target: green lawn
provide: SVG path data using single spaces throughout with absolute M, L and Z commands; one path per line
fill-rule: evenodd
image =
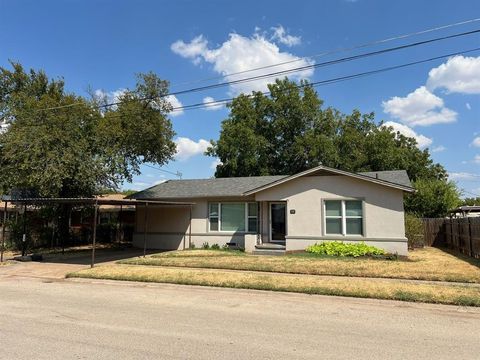
M 338 258 L 300 254 L 296 254 L 284 256 L 258 256 L 250 255 L 240 252 L 209 250 L 189 250 L 161 253 L 143 258 L 139 257 L 121 261 L 122 264 L 141 265 L 149 265 L 167 267 L 181 267 L 273 272 L 295 274 L 348 276 L 353 277 L 392 278 L 401 279 L 480 283 L 480 260 L 468 258 L 460 255 L 456 255 L 434 248 L 424 248 L 410 252 L 408 259 L 393 260 L 366 258 Z

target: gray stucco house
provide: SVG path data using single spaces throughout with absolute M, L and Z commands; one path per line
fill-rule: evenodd
M 192 244 L 199 248 L 204 243 L 224 245 L 228 243 L 252 251 L 269 247 L 289 251 L 303 250 L 309 245 L 328 240 L 339 240 L 347 242 L 363 242 L 382 248 L 391 253 L 407 255 L 407 240 L 405 236 L 403 199 L 404 193 L 414 191 L 405 170 L 358 173 L 348 172 L 323 166 L 319 166 L 291 176 L 269 176 L 224 178 L 189 180 L 170 180 L 132 195 L 131 198 L 142 199 L 185 202 L 191 203 L 190 207 L 179 206 L 150 208 L 148 218 L 143 207 L 137 207 L 134 245 L 157 249 L 186 249 Z M 144 232 L 146 219 L 148 229 Z

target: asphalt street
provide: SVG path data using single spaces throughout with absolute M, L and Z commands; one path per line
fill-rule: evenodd
M 17 277 L 0 277 L 0 359 L 277 359 L 478 359 L 480 355 L 480 309 L 386 301 L 241 290 L 107 281 L 38 279 Z

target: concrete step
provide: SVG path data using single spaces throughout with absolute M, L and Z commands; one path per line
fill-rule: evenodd
M 255 246 L 255 250 L 253 252 L 254 255 L 284 255 L 286 247 L 284 245 L 276 243 L 264 243 Z
M 285 250 L 285 244 L 277 243 L 262 243 L 254 246 L 258 249 L 266 249 L 281 250 Z
M 251 253 L 254 255 L 272 255 L 277 256 L 285 255 L 285 250 L 270 250 L 260 249 L 256 249 Z

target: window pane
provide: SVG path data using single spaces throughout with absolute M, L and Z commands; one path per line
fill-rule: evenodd
M 248 221 L 248 231 L 251 232 L 256 232 L 257 230 L 257 218 L 249 218 Z
M 326 234 L 342 234 L 342 220 L 339 218 L 327 218 L 326 221 Z
M 327 201 L 325 202 L 326 212 L 326 216 L 341 216 L 341 201 Z
M 345 202 L 346 212 L 346 216 L 362 216 L 362 202 L 360 201 L 347 201 Z
M 245 208 L 244 204 L 221 204 L 221 231 L 245 231 Z
M 218 231 L 218 217 L 213 217 L 215 218 L 210 218 L 210 230 L 213 231 Z
M 363 226 L 362 219 L 360 218 L 347 218 L 346 221 L 346 233 L 349 235 L 363 235 Z
M 249 203 L 248 206 L 248 216 L 257 216 L 257 203 Z
M 218 203 L 211 203 L 210 206 L 209 215 L 212 216 L 218 216 Z

